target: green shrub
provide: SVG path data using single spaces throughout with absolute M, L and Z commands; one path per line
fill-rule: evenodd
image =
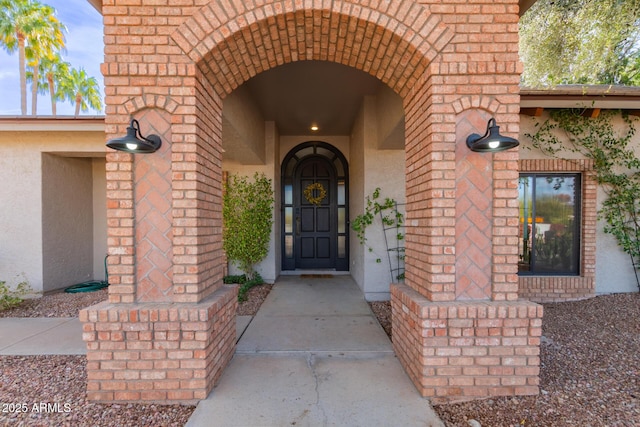
M 15 290 L 13 290 L 7 285 L 5 281 L 0 281 L 0 311 L 9 309 L 18 305 L 23 301 L 23 297 L 31 292 L 32 290 L 26 281 L 22 281 L 17 285 Z
M 260 285 L 264 283 L 263 279 L 259 273 L 255 273 L 253 279 L 247 279 L 246 275 L 228 275 L 223 278 L 223 283 L 228 284 L 238 284 L 240 285 L 238 293 L 238 301 L 241 302 L 246 300 L 246 294 L 248 290 L 254 286 Z
M 263 174 L 255 173 L 253 182 L 248 182 L 248 177 L 230 176 L 225 188 L 223 203 L 223 247 L 229 259 L 242 270 L 250 281 L 255 275 L 253 266 L 267 256 L 273 218 L 273 207 L 274 199 L 271 181 Z

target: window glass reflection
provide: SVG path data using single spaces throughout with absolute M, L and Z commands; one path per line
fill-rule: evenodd
M 285 237 L 285 256 L 288 258 L 293 258 L 293 237 L 292 235 L 288 235 L 286 236 Z
M 579 238 L 580 186 L 579 175 L 561 174 L 533 174 L 520 177 L 519 184 L 520 227 L 519 234 L 519 272 L 533 274 L 579 274 Z
M 346 217 L 345 212 L 346 214 L 346 210 L 344 207 L 340 207 L 339 209 L 338 207 L 338 233 L 345 233 L 346 231 Z
M 344 236 L 338 236 L 338 258 L 345 258 L 346 256 L 346 237 Z
M 293 204 L 293 192 L 292 185 L 290 184 L 286 184 L 284 190 L 284 204 L 289 205 Z
M 339 182 L 338 180 L 337 195 L 337 201 L 338 205 L 345 205 L 346 203 L 345 186 L 345 182 L 344 180 L 340 180 Z
M 339 158 L 337 158 L 334 160 L 334 164 L 336 168 L 337 174 L 339 177 L 344 176 L 345 176 L 345 173 L 344 168 L 342 162 Z
M 285 233 L 293 233 L 293 208 L 291 207 L 286 207 L 285 210 Z

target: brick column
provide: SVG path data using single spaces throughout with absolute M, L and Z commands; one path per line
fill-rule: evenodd
M 401 362 L 420 393 L 435 403 L 507 395 L 506 396 L 538 394 L 539 372 L 539 339 L 542 322 L 542 307 L 527 301 L 470 301 L 432 302 L 405 285 L 392 285 L 393 333 L 393 346 Z
M 153 154 L 130 154 L 107 150 L 107 190 L 109 300 L 80 312 L 87 349 L 88 400 L 111 402 L 193 403 L 206 397 L 235 351 L 237 288 L 222 285 L 223 266 L 221 212 L 221 147 L 222 109 L 221 98 L 211 91 L 206 81 L 198 81 L 197 65 L 171 40 L 171 34 L 200 7 L 185 4 L 168 6 L 168 2 L 147 1 L 121 2 L 104 0 L 103 4 L 105 55 L 102 71 L 105 77 L 105 119 L 107 139 L 123 136 L 132 118 L 137 118 L 143 135 L 156 134 L 162 138 L 162 147 Z
M 135 286 L 114 286 L 110 291 L 110 301 L 83 310 L 80 315 L 87 347 L 87 399 L 106 402 L 119 401 L 140 401 L 193 403 L 206 397 L 234 352 L 236 339 L 237 288 L 214 282 L 200 284 L 190 293 L 201 296 L 193 302 L 182 301 L 185 289 L 174 281 L 176 242 L 186 245 L 193 244 L 175 224 L 184 216 L 184 205 L 193 207 L 193 214 L 198 215 L 198 206 L 188 201 L 189 197 L 181 191 L 183 174 L 173 172 L 173 162 L 184 157 L 172 155 L 171 115 L 162 110 L 145 109 L 134 114 L 146 135 L 152 133 L 162 136 L 163 144 L 155 154 L 132 156 L 130 181 L 117 184 L 131 187 L 132 209 L 110 209 L 110 218 L 118 218 L 119 224 L 134 228 L 114 227 L 109 228 L 109 236 L 121 236 L 119 243 L 132 240 L 132 257 L 118 260 L 122 262 L 135 262 Z M 114 245 L 118 241 L 112 240 L 111 254 L 122 252 L 122 248 Z M 113 170 L 130 166 L 112 166 Z M 123 196 L 118 192 L 110 197 Z M 184 162 L 179 169 L 185 169 Z
M 430 67 L 428 80 L 423 87 L 415 86 L 415 97 L 408 106 L 420 102 L 419 110 L 429 111 L 428 118 L 411 116 L 413 109 L 407 108 L 407 139 L 417 129 L 422 129 L 418 147 L 407 146 L 407 191 L 408 215 L 406 284 L 392 284 L 391 293 L 394 349 L 405 369 L 421 394 L 436 402 L 463 400 L 503 395 L 529 395 L 538 393 L 539 375 L 539 350 L 543 307 L 518 298 L 517 256 L 518 252 L 518 150 L 493 154 L 470 152 L 466 145 L 466 137 L 472 133 L 484 134 L 489 119 L 495 117 L 503 134 L 517 137 L 519 128 L 519 76 L 517 24 L 517 1 L 511 0 L 466 3 L 423 0 L 431 12 L 439 14 L 456 35 Z

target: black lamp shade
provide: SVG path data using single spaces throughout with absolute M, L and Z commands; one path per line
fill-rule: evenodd
M 148 135 L 147 137 L 143 137 L 140 132 L 138 120 L 133 119 L 129 127 L 127 127 L 127 132 L 126 136 L 109 140 L 106 145 L 110 148 L 121 151 L 132 153 L 152 153 L 158 150 L 161 145 L 161 138 L 156 135 Z
M 477 152 L 497 152 L 517 147 L 519 145 L 519 141 L 510 137 L 500 135 L 499 129 L 494 118 L 493 118 L 488 121 L 486 134 L 482 136 L 474 133 L 468 136 L 466 142 L 470 150 Z

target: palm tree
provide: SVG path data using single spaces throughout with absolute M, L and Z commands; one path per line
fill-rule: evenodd
M 58 89 L 58 94 L 59 98 L 63 98 L 75 104 L 75 117 L 79 116 L 80 110 L 84 112 L 90 108 L 99 112 L 102 110 L 102 102 L 98 84 L 96 78 L 88 76 L 86 72 L 83 68 L 77 69 L 71 68 L 70 72 L 61 80 Z
M 10 54 L 18 51 L 20 79 L 21 101 L 21 109 L 22 115 L 26 115 L 27 108 L 26 93 L 26 71 L 27 49 L 28 47 L 30 61 L 50 54 L 54 46 L 64 47 L 64 40 L 62 33 L 64 27 L 53 15 L 55 11 L 50 6 L 46 6 L 36 0 L 0 0 L 0 44 Z M 36 46 L 40 41 L 44 44 L 42 48 Z
M 42 9 L 39 13 L 41 19 L 38 20 L 37 30 L 33 31 L 27 35 L 27 39 L 26 54 L 28 66 L 32 68 L 33 76 L 32 91 L 32 115 L 37 115 L 37 102 L 39 74 L 40 69 L 39 63 L 44 60 L 52 60 L 65 45 L 64 32 L 66 28 L 55 16 L 55 9 L 47 5 L 42 5 Z
M 40 94 L 49 93 L 50 98 L 52 115 L 57 116 L 57 101 L 60 100 L 59 93 L 57 93 L 57 83 L 64 79 L 68 75 L 70 68 L 70 63 L 63 61 L 59 53 L 57 53 L 51 58 L 44 58 L 40 61 L 37 75 L 38 79 L 37 87 Z M 33 80 L 35 76 L 33 70 L 27 71 L 27 79 L 33 86 Z

